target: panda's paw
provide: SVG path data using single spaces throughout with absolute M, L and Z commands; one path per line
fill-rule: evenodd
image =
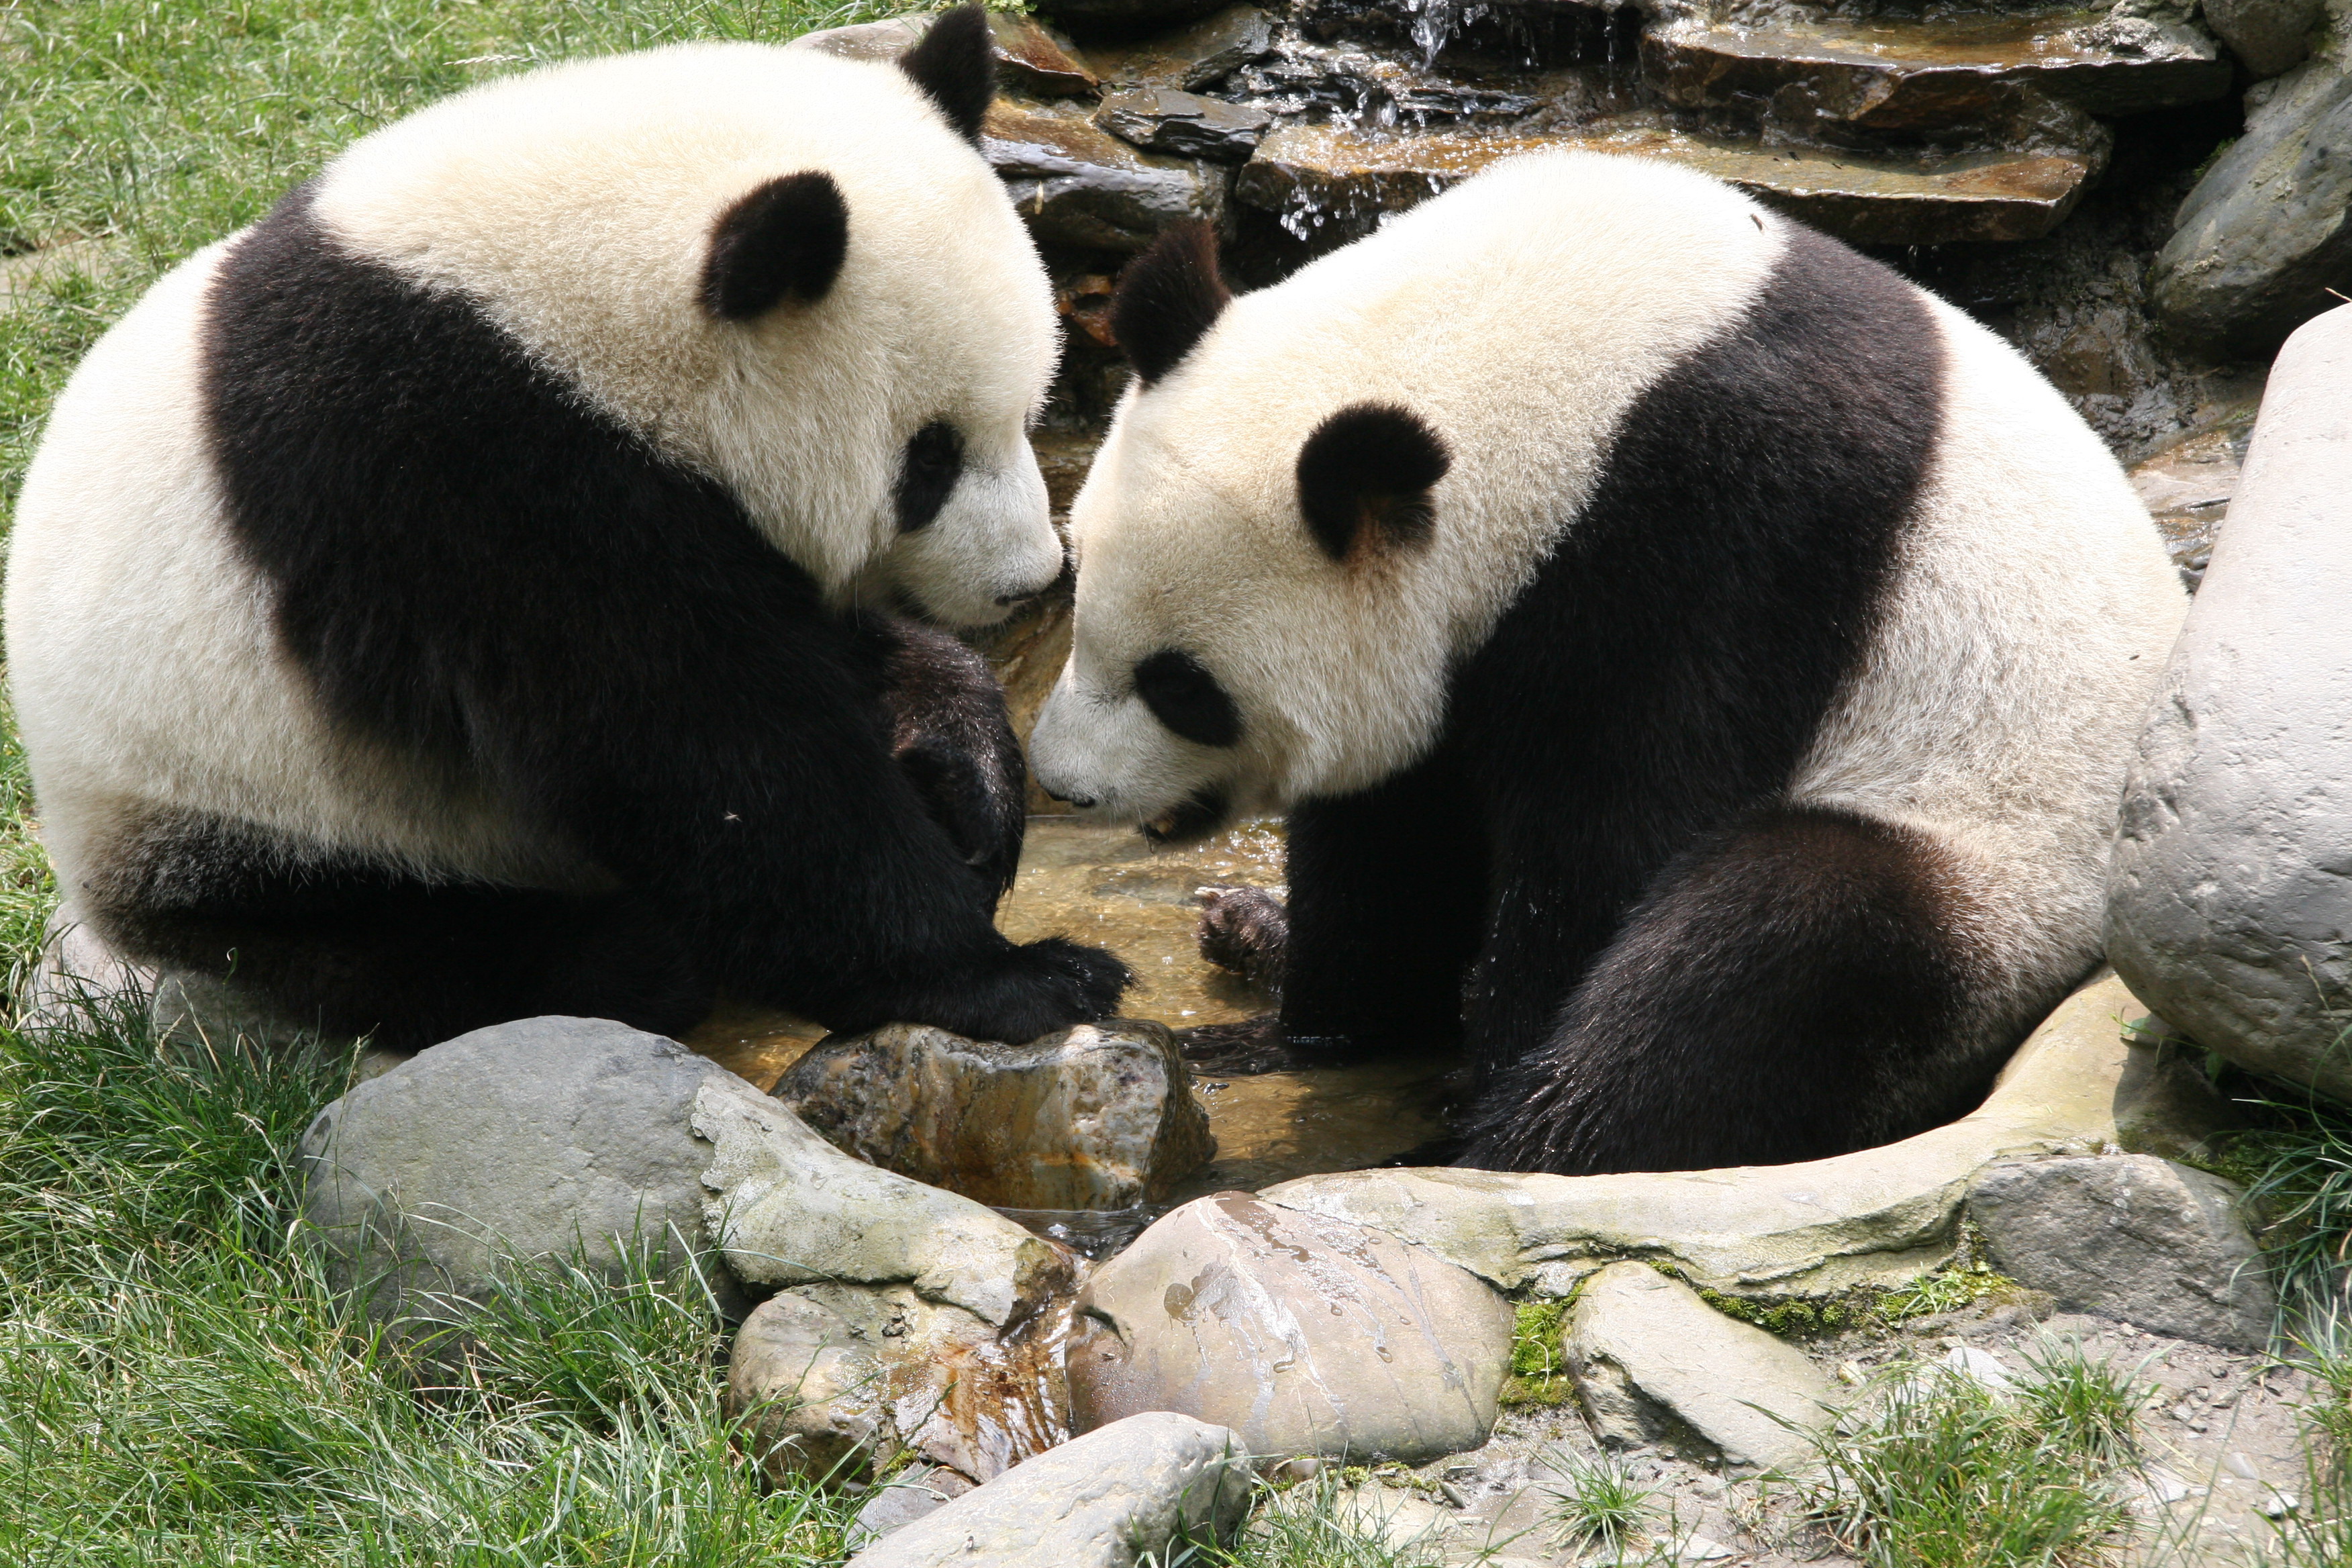
M 1287 934 L 1286 910 L 1282 900 L 1270 890 L 1248 887 L 1210 887 L 1200 889 L 1196 895 L 1202 907 L 1196 931 L 1197 947 L 1203 961 L 1235 973 L 1274 997 L 1281 994 Z
M 1056 936 L 1028 943 L 1015 950 L 1051 999 L 1047 1003 L 1068 1012 L 1065 1023 L 1096 1021 L 1111 1016 L 1134 976 L 1127 964 L 1110 952 Z

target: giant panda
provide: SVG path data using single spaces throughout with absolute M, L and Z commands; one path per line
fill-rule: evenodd
M 571 1012 L 677 1033 L 726 993 L 854 1030 L 900 1018 L 1014 1041 L 1108 1012 L 1127 977 L 1111 955 L 1056 939 L 1015 947 L 992 923 L 1021 839 L 1024 778 L 994 682 L 949 636 L 892 613 L 984 625 L 1059 579 L 1066 563 L 1024 432 L 1056 363 L 1057 330 L 1044 268 L 976 143 L 992 73 L 984 17 L 964 9 L 893 63 L 740 43 L 677 47 L 545 68 L 469 90 L 364 138 L 256 224 L 171 272 L 89 353 L 58 401 L 23 489 L 7 571 L 7 659 L 47 844 L 71 909 L 128 956 L 224 977 L 275 1017 L 411 1047 L 505 1016 Z
M 1136 374 L 1071 517 L 1076 566 L 1074 650 L 1035 727 L 1030 763 L 1044 789 L 1164 839 L 1202 835 L 1238 814 L 1288 811 L 1287 910 L 1256 900 L 1210 910 L 1210 947 L 1279 943 L 1281 1048 L 1300 1062 L 1462 1045 L 1475 1083 L 1452 1153 L 1469 1167 L 1575 1173 L 1790 1163 L 1904 1137 L 1972 1109 L 2022 1033 L 2098 963 L 2102 874 L 2126 757 L 2186 602 L 2154 529 L 2115 461 L 2060 395 L 1995 335 L 1892 271 L 1705 176 L 1649 160 L 1546 153 L 1502 163 L 1268 289 L 1229 299 L 1205 232 L 1173 233 L 1131 265 L 1111 318 Z

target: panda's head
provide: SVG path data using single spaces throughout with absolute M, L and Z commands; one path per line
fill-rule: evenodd
M 1128 270 L 1114 305 L 1114 326 L 1138 375 L 1071 515 L 1077 569 L 1074 650 L 1034 732 L 1035 774 L 1047 791 L 1165 841 L 1198 837 L 1231 817 L 1369 786 L 1410 763 L 1431 743 L 1442 718 L 1449 626 L 1439 542 L 1454 457 L 1437 422 L 1375 377 L 1368 387 L 1272 327 L 1264 295 L 1232 302 L 1217 277 L 1213 235 L 1193 227 L 1171 232 Z
M 337 240 L 428 287 L 463 292 L 581 395 L 675 459 L 726 486 L 761 529 L 836 601 L 898 605 L 953 624 L 990 624 L 1055 581 L 1065 563 L 1025 428 L 1043 401 L 1059 349 L 1049 281 L 1008 196 L 976 148 L 993 75 L 985 17 L 971 7 L 948 14 L 901 59 L 878 62 L 753 44 L 682 46 L 539 70 L 462 93 L 354 145 L 320 179 L 313 208 Z

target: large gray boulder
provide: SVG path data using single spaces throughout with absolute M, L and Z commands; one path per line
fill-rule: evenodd
M 1424 1460 L 1481 1446 L 1491 1433 L 1508 1355 L 1513 1314 L 1501 1296 L 1472 1274 L 1374 1229 L 1269 1205 L 1235 1192 L 1197 1200 L 1166 1215 L 1090 1278 L 1079 1298 L 1080 1326 L 1067 1360 L 1074 1425 L 1081 1431 L 1149 1410 L 1177 1410 L 1233 1428 L 1254 1453 Z
M 1214 1148 L 1188 1070 L 1166 1027 L 1150 1021 L 1079 1026 L 1021 1044 L 973 1040 L 925 1025 L 894 1024 L 858 1037 L 820 1043 L 789 1069 L 772 1092 L 805 1122 L 845 1152 L 908 1176 L 1004 1208 L 1061 1210 L 1123 1209 L 1166 1197 L 1169 1187 L 1206 1163 Z
M 2205 0 L 2202 8 L 2205 20 L 2257 79 L 2274 76 L 2302 62 L 2311 51 L 2312 35 L 2326 11 L 2324 0 Z
M 1744 1472 L 1797 1467 L 1811 1451 L 1805 1429 L 1822 1426 L 1831 1416 L 1833 1389 L 1828 1378 L 1801 1352 L 1759 1329 L 1711 1309 L 1690 1287 L 1643 1264 L 1627 1262 L 1602 1268 L 1585 1283 L 1567 1323 L 1563 1354 L 1588 1418 L 1602 1442 L 1621 1446 L 1657 1443 L 1696 1460 Z
M 2052 1293 L 2061 1308 L 2117 1319 L 2155 1332 L 2240 1349 L 2260 1349 L 2268 1339 L 2277 1301 L 2255 1243 L 2239 1213 L 2242 1191 L 2218 1176 L 2150 1155 L 2056 1158 L 1997 1165 L 1979 1175 L 1969 1192 L 1969 1213 L 1982 1229 L 1994 1267 L 2024 1285 Z
M 1228 1537 L 1242 1515 L 1251 1489 L 1246 1450 L 1234 1433 L 1183 1415 L 1159 1411 L 1132 1416 L 1023 1462 L 1001 1477 L 898 1529 L 852 1559 L 848 1568 L 1131 1568 L 1149 1552 L 1154 1562 L 1167 1562 L 1169 1543 L 1181 1533 L 1196 1541 Z
M 2150 276 L 2151 305 L 2165 325 L 2189 347 L 2222 357 L 2265 355 L 2297 326 L 2331 306 L 2331 289 L 2352 290 L 2352 70 L 2335 59 L 2319 58 L 2249 91 L 2245 132 L 2210 169 L 2182 203 L 2173 234 L 2157 258 Z
M 2352 1058 L 2340 1009 L 2352 991 L 2352 658 L 2345 627 L 2352 595 L 2352 307 L 2340 307 L 2296 331 L 2274 366 L 2230 516 L 2173 656 L 2126 784 L 2109 887 L 2105 937 L 2108 956 L 2137 995 L 2202 1045 L 2250 1068 L 2352 1101 Z
M 673 1263 L 714 1251 L 725 1265 L 712 1276 L 725 1299 L 736 1285 L 777 1286 L 827 1280 L 903 1286 L 1002 1325 L 1066 1280 L 1068 1263 L 1055 1248 L 973 1202 L 874 1168 L 840 1152 L 740 1078 L 670 1041 L 605 1020 L 545 1016 L 482 1029 L 435 1047 L 350 1091 L 321 1112 L 304 1137 L 305 1217 L 341 1286 L 367 1289 L 377 1310 L 404 1311 L 446 1298 L 482 1298 L 514 1262 L 573 1254 L 618 1272 L 621 1249 L 642 1245 Z

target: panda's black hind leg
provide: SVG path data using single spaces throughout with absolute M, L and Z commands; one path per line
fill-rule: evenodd
M 366 1035 L 390 1049 L 416 1049 L 489 1024 L 551 1014 L 614 1018 L 657 1033 L 677 1035 L 709 1015 L 714 990 L 688 961 L 688 936 L 677 921 L 630 895 L 583 895 L 467 882 L 430 883 L 350 858 L 306 850 L 252 825 L 174 814 L 152 817 L 119 841 L 107 875 L 84 891 L 97 929 L 128 956 L 224 980 L 290 1024 L 334 1035 Z
M 1458 1163 L 1477 1168 L 1583 1173 L 1775 1163 L 1827 1156 L 1912 1134 L 1965 1113 L 1981 1102 L 2012 1039 L 1989 1001 L 1990 974 L 1962 932 L 1974 922 L 1951 855 L 1927 835 L 1841 812 L 1781 807 L 1755 814 L 1670 862 L 1559 1011 L 1555 1027 L 1538 1047 L 1499 1071 L 1479 1099 Z

